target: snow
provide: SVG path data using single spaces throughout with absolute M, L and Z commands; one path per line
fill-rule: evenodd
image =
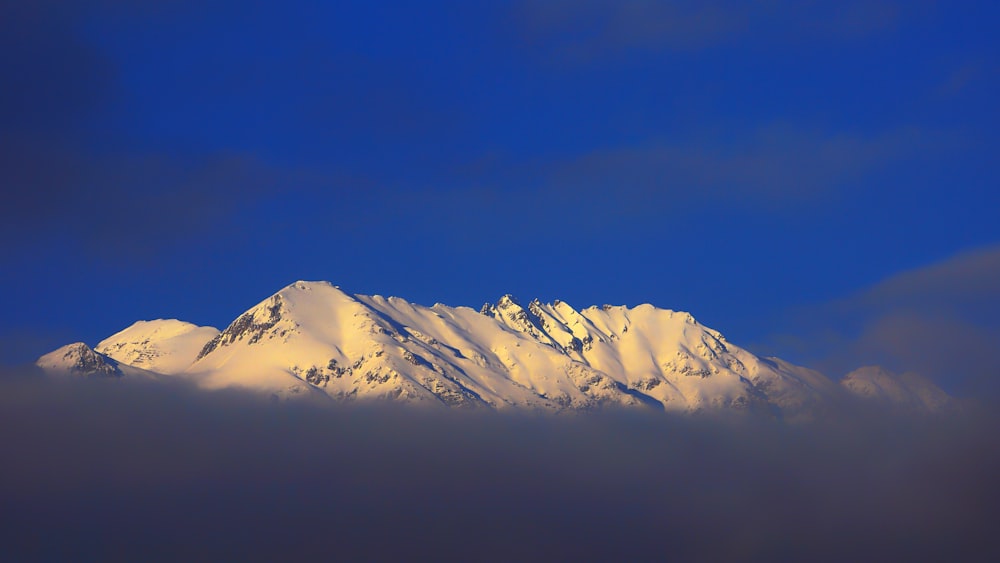
M 153 380 L 159 378 L 159 374 L 136 367 L 121 363 L 112 358 L 97 352 L 82 342 L 76 342 L 62 347 L 41 357 L 37 360 L 36 365 L 48 373 L 71 376 L 129 380 Z
M 150 321 L 139 321 L 99 343 L 95 350 L 120 362 L 164 374 L 175 374 L 183 371 L 194 362 L 197 355 L 208 341 L 215 337 L 219 331 L 212 327 L 202 327 L 189 323 L 173 319 L 159 319 Z
M 774 358 L 761 358 L 727 341 L 720 333 L 700 324 L 689 313 L 657 308 L 652 305 L 591 307 L 579 310 L 564 302 L 523 304 L 509 294 L 479 310 L 436 304 L 430 308 L 395 297 L 352 295 L 329 283 L 297 281 L 244 312 L 223 331 L 174 320 L 141 321 L 99 343 L 97 350 L 111 362 L 188 379 L 207 389 L 240 388 L 279 398 L 316 401 L 397 401 L 432 407 L 449 407 L 561 411 L 615 408 L 653 408 L 677 412 L 731 410 L 777 414 L 786 418 L 808 417 L 827 403 L 854 393 L 917 401 L 929 408 L 944 394 L 926 380 L 855 376 L 840 386 L 820 373 Z M 891 380 L 909 390 L 905 393 L 892 390 Z M 46 367 L 59 365 L 47 354 Z

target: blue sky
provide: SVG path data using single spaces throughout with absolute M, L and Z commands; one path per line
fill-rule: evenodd
M 926 372 L 951 389 L 995 389 L 986 359 L 999 345 L 1000 273 L 1000 111 L 1000 45 L 994 33 L 1000 9 L 991 2 L 647 2 L 643 1 L 455 2 L 204 2 L 4 2 L 0 19 L 0 182 L 4 188 L 0 335 L 5 363 L 22 363 L 68 341 L 95 342 L 139 319 L 171 317 L 217 326 L 296 279 L 327 279 L 354 293 L 399 295 L 417 303 L 478 306 L 505 293 L 586 305 L 647 303 L 690 312 L 737 343 L 827 370 L 832 376 L 871 361 Z M 960 376 L 947 358 L 966 360 Z

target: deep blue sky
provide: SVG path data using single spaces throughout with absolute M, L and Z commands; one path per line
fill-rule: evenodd
M 220 327 L 263 298 L 296 279 L 326 279 L 354 293 L 399 295 L 417 303 L 478 306 L 505 293 L 584 305 L 646 303 L 687 311 L 745 346 L 837 372 L 872 360 L 927 372 L 953 388 L 971 384 L 934 363 L 942 357 L 983 357 L 999 343 L 1000 325 L 988 312 L 1000 310 L 1000 110 L 999 8 L 995 2 L 850 1 L 672 2 L 557 0 L 546 2 L 206 2 L 0 2 L 0 181 L 3 185 L 1 306 L 4 363 L 23 362 L 71 340 L 93 343 L 139 319 L 172 317 Z M 936 359 L 913 356 L 930 341 L 942 351 Z M 944 335 L 967 334 L 951 345 L 940 344 Z

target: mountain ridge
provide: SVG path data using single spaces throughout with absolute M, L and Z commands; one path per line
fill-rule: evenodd
M 853 395 L 933 412 L 947 408 L 951 399 L 929 381 L 880 372 L 876 379 L 866 371 L 841 384 L 815 371 L 775 358 L 761 358 L 727 340 L 719 331 L 701 325 L 690 313 L 661 309 L 647 303 L 632 307 L 608 305 L 577 310 L 563 300 L 545 304 L 535 298 L 525 306 L 511 294 L 477 309 L 436 304 L 428 308 L 397 297 L 351 294 L 328 282 L 296 281 L 249 308 L 222 330 L 169 319 L 140 321 L 102 341 L 95 349 L 76 349 L 77 362 L 55 362 L 49 353 L 37 364 L 48 371 L 81 372 L 107 358 L 106 364 L 189 380 L 206 389 L 239 388 L 281 399 L 305 399 L 317 401 L 387 401 L 458 408 L 521 409 L 559 412 L 613 408 L 637 408 L 689 413 L 726 411 L 757 412 L 789 419 L 810 418 L 831 404 Z

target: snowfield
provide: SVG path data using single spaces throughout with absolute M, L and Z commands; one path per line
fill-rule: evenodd
M 776 358 L 761 358 L 727 341 L 723 334 L 699 324 L 692 315 L 643 304 L 632 308 L 606 305 L 578 310 L 564 302 L 523 304 L 509 294 L 477 311 L 466 307 L 416 305 L 398 297 L 352 295 L 327 282 L 298 282 L 287 286 L 245 312 L 222 331 L 176 320 L 140 321 L 99 343 L 95 350 L 78 342 L 41 357 L 37 364 L 48 372 L 136 379 L 182 378 L 206 389 L 240 388 L 275 398 L 316 402 L 358 401 L 399 402 L 424 406 L 498 410 L 567 411 L 626 408 L 688 413 L 732 411 L 757 413 L 788 419 L 812 418 L 832 405 L 856 397 L 929 412 L 950 408 L 954 400 L 931 382 L 913 374 L 896 375 L 879 368 L 861 368 L 838 383 L 820 373 Z

